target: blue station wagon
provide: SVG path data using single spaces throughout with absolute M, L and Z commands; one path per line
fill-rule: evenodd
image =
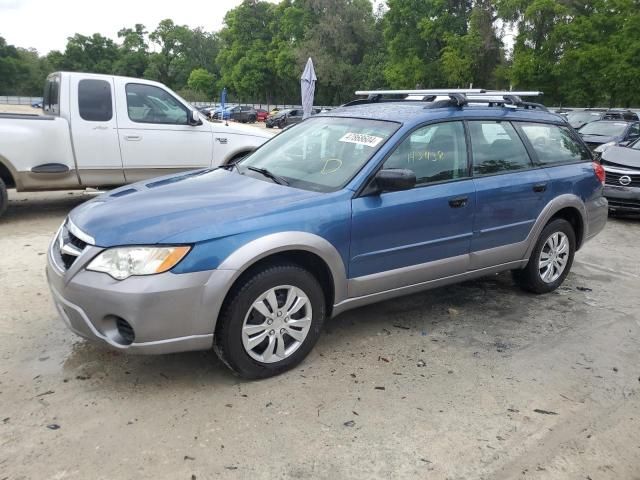
M 216 169 L 193 171 L 126 186 L 101 195 L 73 210 L 53 238 L 48 254 L 47 275 L 57 310 L 69 328 L 79 335 L 125 352 L 154 354 L 214 348 L 225 364 L 242 377 L 261 378 L 281 373 L 301 362 L 317 342 L 324 320 L 354 307 L 502 271 L 512 271 L 515 282 L 532 293 L 554 291 L 568 275 L 576 251 L 606 225 L 607 202 L 603 195 L 604 172 L 575 131 L 559 116 L 512 93 L 475 91 L 456 91 L 423 100 L 391 99 L 380 93 L 311 118 L 282 132 L 242 161 Z

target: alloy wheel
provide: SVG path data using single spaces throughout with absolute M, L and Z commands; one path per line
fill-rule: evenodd
M 242 342 L 246 352 L 255 360 L 265 363 L 274 363 L 289 357 L 301 346 L 308 334 L 312 321 L 312 310 L 311 303 L 307 295 L 299 288 L 289 285 L 282 285 L 270 289 L 259 296 L 253 303 L 246 314 L 242 328 Z
M 540 277 L 545 283 L 553 283 L 561 276 L 565 269 L 570 255 L 570 245 L 569 240 L 566 234 L 562 232 L 555 232 L 548 238 L 541 249 L 538 266 Z

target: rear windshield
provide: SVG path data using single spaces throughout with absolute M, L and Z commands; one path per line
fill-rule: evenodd
M 621 136 L 625 131 L 628 124 L 623 122 L 607 121 L 598 121 L 587 124 L 578 131 L 584 135 L 607 136 Z

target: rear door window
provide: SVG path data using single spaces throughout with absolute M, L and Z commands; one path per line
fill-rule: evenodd
M 509 122 L 495 121 L 468 121 L 473 155 L 473 171 L 475 176 L 490 175 L 531 168 L 533 165 L 525 147 L 514 128 Z
M 532 146 L 536 154 L 539 163 L 546 165 L 554 164 L 571 163 L 591 160 L 591 156 L 587 148 L 574 138 L 568 128 L 560 126 L 547 124 L 525 123 L 519 123 L 520 127 Z
M 78 85 L 78 104 L 80 117 L 84 120 L 89 121 L 110 121 L 113 116 L 111 87 L 108 81 L 92 79 L 82 79 Z

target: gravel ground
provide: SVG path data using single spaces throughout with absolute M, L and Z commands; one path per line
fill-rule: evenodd
M 407 478 L 434 479 L 640 479 L 640 299 L 640 262 L 637 256 L 640 220 L 611 219 L 605 231 L 578 253 L 573 271 L 560 291 L 544 296 L 527 295 L 514 287 L 509 275 L 498 275 L 358 309 L 330 321 L 315 350 L 299 368 L 276 378 L 257 382 L 241 381 L 230 374 L 210 352 L 144 357 L 127 356 L 92 345 L 68 332 L 54 311 L 43 273 L 48 240 L 69 210 L 88 198 L 80 193 L 12 194 L 9 212 L 0 222 L 0 473 L 0 479 L 111 479 L 152 478 L 191 479 Z

